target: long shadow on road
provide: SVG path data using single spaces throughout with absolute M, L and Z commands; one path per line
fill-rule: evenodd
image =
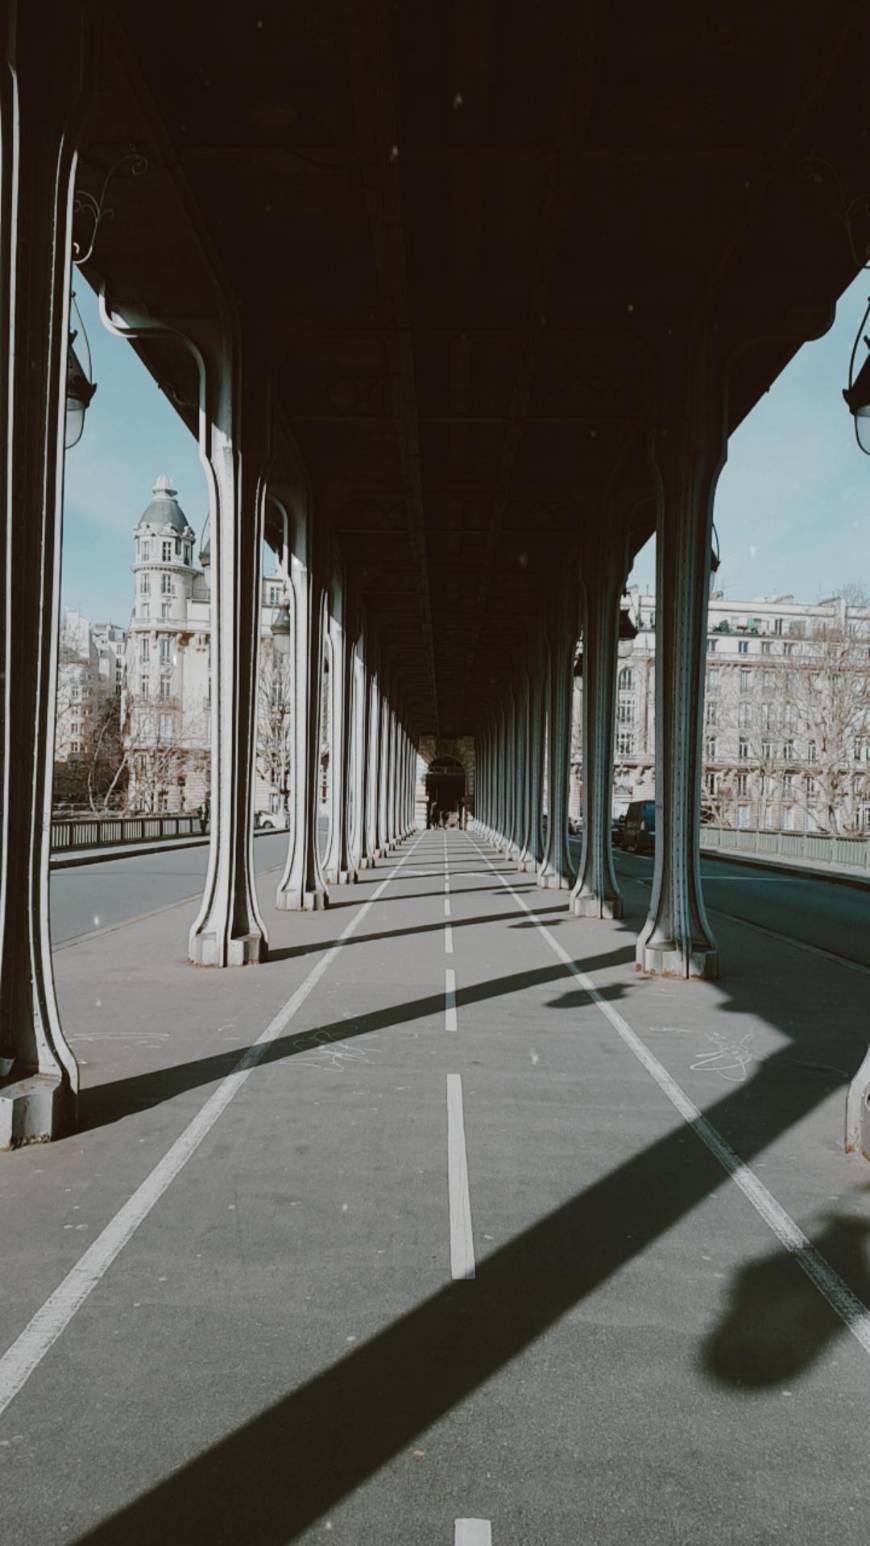
M 222 1546 L 255 1539 L 257 1546 L 285 1546 L 404 1450 L 414 1439 L 507 1365 L 613 1275 L 723 1185 L 727 1175 L 688 1129 L 680 1126 L 483 1260 L 473 1282 L 447 1285 L 390 1326 L 78 1540 L 81 1546 L 152 1546 L 155 1540 L 178 1546 L 198 1539 Z M 743 1152 L 747 1157 L 809 1112 L 820 1097 L 820 1082 L 796 1078 L 779 1052 L 760 1067 L 750 1085 L 754 1107 L 769 1111 L 769 1120 Z M 725 1097 L 704 1113 L 719 1130 L 732 1127 L 749 1091 L 742 1089 Z M 821 1299 L 813 1308 L 815 1346 L 824 1346 L 843 1326 Z
M 231 1073 L 251 1048 L 236 1048 L 215 1055 L 87 1088 L 80 1094 L 77 1133 L 119 1121 L 135 1112 L 154 1107 L 189 1090 L 205 1086 Z M 350 1017 L 268 1042 L 256 1064 L 258 1068 L 336 1041 L 347 1041 L 385 1028 L 401 1026 L 431 1016 L 442 1017 L 444 1010 L 443 990 L 414 1000 L 397 1003 L 357 1017 Z M 565 967 L 555 965 L 496 978 L 456 990 L 456 1004 L 460 1008 L 562 980 Z M 624 964 L 633 958 L 633 951 L 627 947 L 582 963 L 584 970 Z M 621 997 L 622 987 L 601 990 L 604 997 Z

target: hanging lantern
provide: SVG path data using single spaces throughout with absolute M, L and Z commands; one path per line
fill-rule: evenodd
M 71 310 L 79 326 L 70 330 L 67 355 L 65 428 L 64 443 L 65 449 L 70 449 L 78 443 L 82 435 L 86 413 L 96 389 L 96 385 L 91 378 L 92 374 L 90 351 L 84 326 L 73 296 L 71 304 Z M 81 340 L 78 351 L 75 346 L 81 334 Z
M 638 630 L 632 619 L 628 608 L 620 607 L 619 617 L 618 636 L 619 640 L 625 640 L 629 641 L 634 640 L 637 636 Z
M 870 350 L 870 340 L 864 334 L 864 328 L 870 315 L 870 300 L 867 306 L 855 339 L 849 364 L 849 385 L 843 392 L 843 397 L 852 415 L 857 443 L 864 453 L 870 455 L 870 354 L 865 360 L 859 371 L 855 375 L 855 363 L 859 345 L 862 341 Z

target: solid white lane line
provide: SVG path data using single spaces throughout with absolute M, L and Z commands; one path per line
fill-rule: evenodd
M 788 1251 L 865 1351 L 870 1355 L 870 1310 L 851 1290 L 767 1189 L 748 1165 L 744 1163 L 597 987 L 593 979 L 581 970 L 553 934 L 503 876 L 498 876 L 518 906 L 529 916 L 567 971 L 576 978 L 625 1044 L 650 1075 L 686 1123 L 716 1159 L 783 1246 Z
M 470 1519 L 457 1519 L 455 1523 L 454 1546 L 492 1546 L 492 1534 L 490 1521 L 482 1519 Z
M 317 961 L 298 988 L 218 1086 L 171 1147 L 61 1282 L 0 1359 L 0 1417 L 32 1374 L 78 1310 L 198 1148 L 263 1057 L 268 1048 L 284 1032 L 340 952 L 344 943 L 355 933 L 372 906 L 414 851 L 416 841 L 347 924 L 335 944 Z
M 444 914 L 445 918 L 451 918 L 451 901 L 449 896 L 445 896 L 444 901 Z
M 449 968 L 445 970 L 445 1030 L 455 1032 L 457 1028 L 456 1001 L 455 992 L 455 971 Z
M 454 1074 L 447 1074 L 448 1156 L 448 1192 L 451 1278 L 455 1280 L 475 1279 L 475 1266 L 465 1137 L 461 1076 Z
M 453 953 L 453 933 L 451 924 L 447 923 L 445 926 L 445 951 L 448 955 Z

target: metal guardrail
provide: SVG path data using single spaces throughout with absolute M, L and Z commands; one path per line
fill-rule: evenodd
M 714 826 L 702 825 L 700 832 L 701 848 L 733 852 L 770 858 L 793 859 L 815 864 L 849 868 L 870 873 L 870 838 L 851 838 L 828 834 L 788 832 L 752 829 L 730 829 Z
M 51 848 L 53 852 L 59 852 L 110 846 L 121 846 L 128 843 L 203 835 L 208 829 L 196 814 L 183 815 L 163 815 L 132 817 L 78 817 L 53 819 L 51 826 Z

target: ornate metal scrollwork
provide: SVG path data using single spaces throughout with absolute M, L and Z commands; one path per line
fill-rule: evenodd
M 144 175 L 149 169 L 148 159 L 133 146 L 114 161 L 106 172 L 98 196 L 84 189 L 77 189 L 74 198 L 74 214 L 83 218 L 90 223 L 87 242 L 74 238 L 72 244 L 72 261 L 77 266 L 82 266 L 92 257 L 100 225 L 104 219 L 114 219 L 114 211 L 105 201 L 110 184 L 117 173 L 124 168 L 132 178 Z

